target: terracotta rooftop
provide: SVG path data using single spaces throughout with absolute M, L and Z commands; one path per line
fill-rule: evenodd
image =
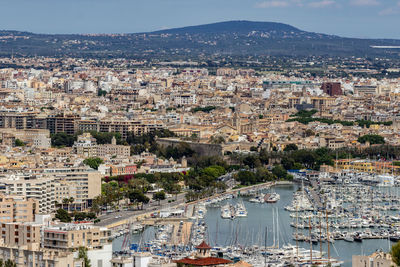
M 201 244 L 196 247 L 196 249 L 212 249 L 212 247 L 210 247 L 204 240 Z

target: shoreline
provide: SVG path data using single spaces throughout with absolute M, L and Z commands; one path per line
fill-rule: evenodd
M 104 226 L 116 231 L 124 230 L 126 225 L 138 223 L 147 219 L 151 218 L 151 214 L 158 212 L 167 208 L 173 209 L 179 207 L 183 205 L 185 207 L 185 211 L 190 205 L 195 205 L 195 204 L 225 195 L 230 194 L 234 194 L 238 195 L 244 194 L 249 192 L 247 191 L 259 189 L 260 190 L 269 188 L 275 186 L 289 185 L 293 185 L 295 183 L 291 181 L 275 181 L 273 182 L 268 182 L 260 184 L 247 186 L 242 188 L 232 189 L 225 192 L 216 194 L 212 196 L 196 200 L 197 201 L 188 202 L 184 203 L 180 203 L 166 207 L 161 207 L 150 211 L 146 211 L 141 214 L 134 215 L 128 218 L 126 218 L 120 221 L 115 222 Z

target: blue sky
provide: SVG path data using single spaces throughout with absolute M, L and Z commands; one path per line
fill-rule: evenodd
M 0 29 L 30 31 L 40 33 L 130 33 L 201 24 L 230 20 L 241 20 L 270 21 L 286 23 L 304 30 L 353 37 L 384 38 L 393 38 L 400 39 L 400 0 L 0 0 Z

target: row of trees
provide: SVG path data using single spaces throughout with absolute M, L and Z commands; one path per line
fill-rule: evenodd
M 254 173 L 258 169 L 270 164 L 270 163 L 274 163 L 275 167 L 271 169 L 272 174 L 274 174 L 274 168 L 276 179 L 291 179 L 291 177 L 280 171 L 282 167 L 285 170 L 296 170 L 305 168 L 318 170 L 322 164 L 333 165 L 335 156 L 337 154 L 339 158 L 349 158 L 349 153 L 345 151 L 334 151 L 327 148 L 321 148 L 314 150 L 299 150 L 296 145 L 290 146 L 284 151 L 274 151 L 270 152 L 265 149 L 261 149 L 259 152 L 255 152 L 249 155 L 244 155 L 236 153 L 229 154 L 231 164 L 236 164 L 239 169 L 246 168 Z M 230 168 L 236 167 L 235 165 L 231 165 Z
M 358 142 L 363 144 L 367 142 L 368 142 L 372 145 L 377 144 L 384 144 L 385 142 L 384 137 L 383 137 L 379 135 L 373 134 L 368 134 L 363 136 L 362 136 L 358 138 Z
M 232 170 L 227 162 L 221 158 L 216 156 L 195 156 L 191 158 L 190 157 L 189 162 L 192 168 L 184 177 L 186 186 L 188 187 L 188 191 L 185 198 L 189 201 L 198 200 L 196 199 L 207 197 L 217 192 L 223 192 L 226 188 L 226 184 L 218 179 L 223 175 Z
M 9 259 L 5 261 L 2 259 L 0 259 L 0 267 L 17 267 L 16 263 L 15 262 L 15 261 Z
M 274 151 L 270 152 L 265 149 L 263 149 L 250 155 L 242 155 L 235 153 L 229 155 L 231 163 L 238 164 L 240 168 L 247 167 L 251 169 L 256 169 L 272 162 L 280 163 L 285 170 L 297 170 L 305 168 L 310 169 L 319 170 L 321 165 L 325 164 L 333 166 L 335 159 L 360 158 L 391 159 L 400 159 L 400 147 L 385 144 L 381 144 L 384 140 L 378 136 L 370 136 L 365 139 L 377 144 L 363 149 L 355 148 L 345 148 L 334 150 L 327 148 L 319 148 L 314 150 L 304 149 L 299 150 L 296 145 L 288 145 L 286 151 Z
M 192 109 L 191 112 L 194 113 L 199 112 L 199 111 L 208 113 L 217 108 L 214 106 L 207 106 L 205 107 L 197 107 Z
M 306 110 L 300 111 L 293 115 L 291 119 L 287 120 L 287 122 L 297 121 L 303 124 L 308 124 L 308 123 L 317 121 L 323 123 L 332 124 L 339 123 L 337 124 L 342 124 L 344 126 L 352 126 L 357 125 L 361 127 L 365 127 L 370 128 L 370 126 L 375 124 L 388 126 L 392 125 L 392 121 L 381 122 L 377 122 L 369 120 L 346 121 L 340 120 L 335 120 L 324 118 L 313 117 L 318 111 L 314 109 L 315 110 Z
M 149 201 L 145 194 L 154 188 L 150 185 L 155 183 L 157 187 L 162 188 L 167 193 L 172 194 L 176 194 L 180 193 L 182 189 L 180 184 L 183 182 L 189 187 L 189 191 L 186 197 L 190 200 L 196 199 L 202 196 L 209 195 L 216 191 L 224 191 L 226 187 L 224 183 L 217 179 L 231 169 L 229 165 L 219 157 L 199 157 L 195 156 L 190 158 L 190 164 L 194 167 L 188 173 L 166 173 L 140 174 L 121 176 L 106 177 L 102 189 L 102 195 L 94 200 L 92 210 L 98 212 L 102 206 L 114 207 L 119 206 L 119 202 L 124 199 L 129 199 L 131 203 L 136 203 L 137 206 L 145 204 Z M 153 199 L 157 200 L 161 200 L 165 197 L 165 192 L 153 194 Z
M 188 158 L 193 156 L 195 152 L 193 151 L 187 143 L 183 142 L 180 143 L 176 146 L 172 146 L 162 147 L 157 144 L 156 138 L 162 138 L 175 137 L 175 134 L 167 129 L 164 129 L 148 133 L 141 135 L 135 135 L 132 133 L 128 134 L 126 141 L 131 147 L 131 155 L 139 154 L 145 151 L 148 151 L 155 154 L 160 157 L 168 159 L 170 158 L 179 159 L 184 156 Z
M 79 212 L 75 211 L 71 213 L 70 213 L 64 209 L 60 208 L 56 211 L 55 218 L 61 221 L 62 222 L 68 223 L 72 221 L 84 221 L 88 220 L 88 221 L 92 220 L 96 220 L 97 218 L 96 214 L 93 212 Z
M 280 180 L 292 180 L 293 176 L 289 174 L 288 173 L 286 169 L 281 166 L 283 165 L 277 165 L 273 167 L 271 171 L 264 167 L 260 167 L 253 171 L 247 170 L 242 170 L 238 172 L 235 176 L 235 179 L 242 185 L 247 186 L 256 184 L 260 183 L 264 183 L 269 181 Z
M 77 139 L 77 137 L 83 133 L 81 130 L 73 135 L 70 135 L 64 132 L 57 133 L 51 135 L 51 143 L 53 147 L 72 147 L 74 143 Z M 115 137 L 117 142 L 117 144 L 122 144 L 124 143 L 121 138 L 121 134 L 120 133 L 110 132 L 105 132 L 89 131 L 90 134 L 95 138 L 97 143 L 100 144 L 110 144 L 112 140 L 113 137 Z
M 129 200 L 130 204 L 135 206 L 139 209 L 144 207 L 142 206 L 151 200 L 145 195 L 151 190 L 153 190 L 152 184 L 156 184 L 158 187 L 163 188 L 163 191 L 154 193 L 152 198 L 157 201 L 160 201 L 166 198 L 166 192 L 175 195 L 181 192 L 181 187 L 178 182 L 183 181 L 183 173 L 156 173 L 154 174 L 138 174 L 132 175 L 107 177 L 103 180 L 106 182 L 102 184 L 102 194 L 94 199 L 92 205 L 92 211 L 98 213 L 102 208 L 109 209 L 114 209 L 120 206 L 122 200 Z
M 194 152 L 187 143 L 183 142 L 174 147 L 170 146 L 164 148 L 159 146 L 156 141 L 156 138 L 174 137 L 176 135 L 167 129 L 164 129 L 140 135 L 136 135 L 132 132 L 128 133 L 126 140 L 121 140 L 121 133 L 115 133 L 90 131 L 91 135 L 95 138 L 98 144 L 107 144 L 111 143 L 112 138 L 115 137 L 118 144 L 131 145 L 131 154 L 139 154 L 146 151 L 156 154 L 160 157 L 178 159 L 184 156 L 189 157 L 193 157 Z M 57 147 L 72 147 L 77 138 L 82 132 L 71 135 L 70 135 L 63 132 L 51 135 L 52 146 Z

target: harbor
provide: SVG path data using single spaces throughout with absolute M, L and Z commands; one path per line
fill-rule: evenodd
M 336 265 L 351 266 L 352 255 L 368 255 L 379 249 L 388 251 L 393 243 L 398 240 L 400 232 L 397 231 L 399 203 L 397 199 L 398 193 L 397 187 L 378 187 L 354 182 L 351 186 L 344 187 L 339 185 L 326 184 L 311 188 L 302 184 L 278 185 L 271 187 L 243 190 L 239 193 L 221 195 L 185 207 L 190 221 L 181 222 L 171 227 L 149 226 L 142 232 L 130 236 L 130 241 L 137 248 L 141 247 L 145 250 L 154 249 L 166 252 L 169 258 L 171 251 L 181 251 L 177 254 L 182 256 L 204 240 L 213 247 L 215 253 L 220 252 L 230 259 L 246 260 L 255 266 L 262 266 L 267 254 L 269 260 L 279 261 L 278 253 L 292 251 L 291 260 L 305 263 L 311 260 L 323 262 L 331 259 Z M 122 236 L 115 239 L 113 246 L 115 251 L 120 251 Z M 264 200 L 272 195 L 278 200 L 269 203 Z M 158 235 L 161 230 L 163 238 Z M 285 263 L 286 258 L 280 258 Z

